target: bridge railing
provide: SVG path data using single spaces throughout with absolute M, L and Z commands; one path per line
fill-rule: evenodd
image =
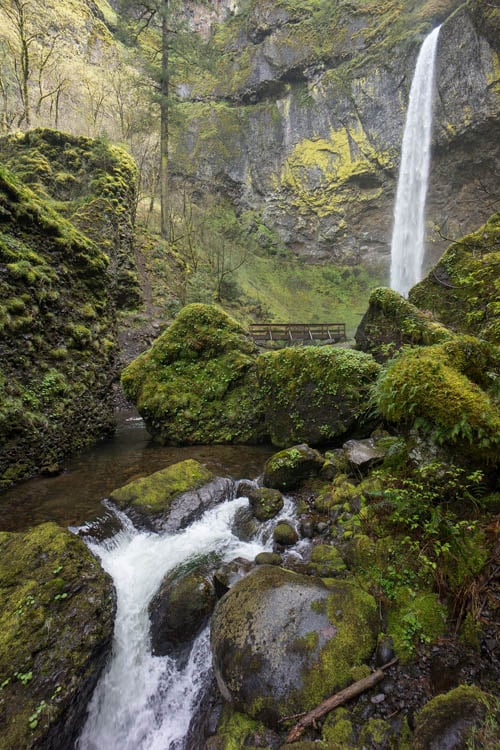
M 281 324 L 269 323 L 249 325 L 249 332 L 256 343 L 261 344 L 271 342 L 291 344 L 296 343 L 313 343 L 317 341 L 323 341 L 335 343 L 346 340 L 346 323 L 285 323 Z

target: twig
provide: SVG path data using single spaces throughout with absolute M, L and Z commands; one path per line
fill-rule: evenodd
M 298 740 L 303 733 L 304 729 L 311 725 L 317 720 L 335 708 L 360 694 L 379 683 L 385 676 L 385 671 L 394 665 L 398 662 L 398 658 L 395 658 L 368 676 L 357 681 L 346 688 L 330 697 L 314 709 L 304 715 L 290 731 L 286 739 L 286 743 L 292 743 Z

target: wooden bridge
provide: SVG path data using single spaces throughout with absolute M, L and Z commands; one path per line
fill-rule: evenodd
M 335 343 L 346 340 L 346 328 L 345 323 L 285 323 L 281 324 L 271 323 L 263 323 L 249 325 L 249 330 L 252 337 L 257 344 L 264 344 L 272 342 L 289 345 L 297 343 L 306 343 L 313 344 L 320 341 L 330 343 Z

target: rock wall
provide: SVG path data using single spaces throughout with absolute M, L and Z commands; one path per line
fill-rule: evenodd
M 136 170 L 130 157 L 121 150 L 90 139 L 69 137 L 56 131 L 42 131 L 12 137 L 0 143 L 0 158 L 17 168 L 17 176 L 0 165 L 0 488 L 39 471 L 57 471 L 59 462 L 67 454 L 86 445 L 113 428 L 112 387 L 116 372 L 116 305 L 122 301 L 138 302 L 138 287 L 131 254 L 131 239 Z
M 435 259 L 446 245 L 434 228 L 438 225 L 445 236 L 466 232 L 484 221 L 484 202 L 499 195 L 493 178 L 499 162 L 500 94 L 500 70 L 493 19 L 486 23 L 475 1 L 461 5 L 454 0 L 425 3 L 414 11 L 411 3 L 387 3 L 382 10 L 358 2 L 341 9 L 319 2 L 316 10 L 301 10 L 286 2 L 273 3 L 255 0 L 216 32 L 213 44 L 221 50 L 216 76 L 190 80 L 185 89 L 191 101 L 183 103 L 185 123 L 178 138 L 173 159 L 178 176 L 199 185 L 215 183 L 240 206 L 257 209 L 294 252 L 313 262 L 328 259 L 341 262 L 389 262 L 393 205 L 406 107 L 416 58 L 424 36 L 439 23 L 443 23 L 438 48 L 434 137 L 434 155 L 428 205 L 429 262 Z

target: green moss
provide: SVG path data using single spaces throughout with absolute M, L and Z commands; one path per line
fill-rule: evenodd
M 261 355 L 257 361 L 259 388 L 263 395 L 268 427 L 273 443 L 280 446 L 303 442 L 315 445 L 337 438 L 362 421 L 368 409 L 368 394 L 370 386 L 378 374 L 378 366 L 371 356 L 358 352 L 327 346 L 323 347 L 294 347 Z
M 332 715 L 336 718 L 332 721 L 325 722 L 322 732 L 322 738 L 325 744 L 321 746 L 332 750 L 347 750 L 356 748 L 357 746 L 354 729 L 346 711 L 344 716 L 336 717 L 337 711 Z
M 398 739 L 395 735 L 390 723 L 381 719 L 371 718 L 362 729 L 359 740 L 360 746 L 365 746 L 376 750 L 380 748 L 380 750 L 399 750 L 399 744 Z
M 217 730 L 217 736 L 221 741 L 218 750 L 239 750 L 243 747 L 250 747 L 256 739 L 261 734 L 265 735 L 266 729 L 263 724 L 243 714 L 238 712 L 226 705 L 223 711 Z
M 422 309 L 429 310 L 445 324 L 458 331 L 471 334 L 500 345 L 500 307 L 498 303 L 500 296 L 500 278 L 497 270 L 500 259 L 498 248 L 500 240 L 500 213 L 495 213 L 483 227 L 450 246 L 438 262 L 432 275 L 414 287 L 410 294 L 411 301 Z M 436 278 L 444 280 L 443 284 L 436 283 Z
M 500 454 L 500 415 L 492 399 L 465 375 L 459 370 L 460 366 L 470 372 L 473 365 L 462 366 L 454 346 L 444 344 L 404 350 L 387 365 L 379 378 L 374 390 L 374 399 L 381 414 L 389 421 L 405 426 L 420 426 L 437 442 L 464 446 L 468 452 L 487 460 L 492 460 Z
M 172 326 L 158 338 L 151 349 L 132 362 L 122 374 L 122 383 L 125 393 L 134 402 L 146 421 L 148 427 L 160 442 L 173 444 L 200 443 L 257 442 L 263 434 L 261 404 L 256 386 L 255 347 L 243 328 L 218 308 L 206 305 L 194 304 L 183 309 Z
M 330 545 L 322 544 L 314 546 L 311 555 L 311 564 L 310 568 L 319 576 L 325 578 L 333 577 L 346 570 L 346 566 L 344 561 L 337 548 Z
M 0 746 L 6 748 L 28 747 L 43 740 L 49 726 L 61 721 L 66 714 L 69 704 L 77 702 L 77 692 L 89 689 L 88 681 L 97 668 L 92 661 L 111 639 L 113 614 L 113 596 L 111 582 L 81 540 L 54 524 L 43 524 L 24 534 L 0 533 L 0 711 L 2 718 L 0 729 Z M 32 717 L 43 702 L 43 710 L 38 712 L 35 723 Z
M 402 661 L 406 661 L 410 659 L 417 642 L 429 643 L 444 634 L 446 623 L 446 608 L 439 603 L 437 594 L 431 593 L 424 593 L 418 594 L 409 588 L 401 587 L 397 591 L 393 602 L 387 616 L 387 634 L 393 638 L 395 652 Z
M 148 513 L 157 513 L 168 509 L 175 498 L 188 491 L 197 489 L 212 480 L 214 476 L 211 472 L 198 462 L 192 459 L 187 459 L 143 478 L 135 480 L 124 486 L 113 491 L 109 497 L 121 507 L 125 508 L 136 507 Z

